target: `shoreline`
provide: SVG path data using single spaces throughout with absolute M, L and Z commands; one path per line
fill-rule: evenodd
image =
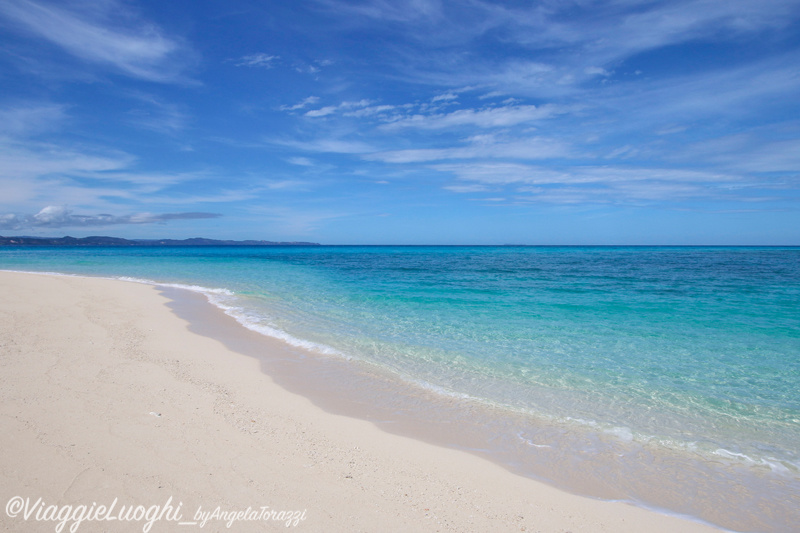
M 441 393 L 405 379 L 373 363 L 307 351 L 246 327 L 223 309 L 208 301 L 209 294 L 163 285 L 159 288 L 172 302 L 169 308 L 188 321 L 193 332 L 223 341 L 229 349 L 259 360 L 263 372 L 285 389 L 309 399 L 326 412 L 368 421 L 383 431 L 471 454 L 494 463 L 515 475 L 534 480 L 578 496 L 623 503 L 654 512 L 732 531 L 784 531 L 779 522 L 792 524 L 791 506 L 779 506 L 781 478 L 750 471 L 747 467 L 721 457 L 710 468 L 707 458 L 698 459 L 682 450 L 662 449 L 658 444 L 633 442 L 590 426 L 566 426 L 525 413 L 518 413 L 469 397 Z M 752 511 L 757 508 L 775 509 L 772 523 Z M 267 346 L 275 346 L 284 356 L 262 355 Z M 703 497 L 686 498 L 689 492 Z
M 596 500 L 567 493 L 537 481 L 516 475 L 476 455 L 383 431 L 373 422 L 326 412 L 303 396 L 290 392 L 263 371 L 261 362 L 210 337 L 190 332 L 197 324 L 182 317 L 178 299 L 171 304 L 162 287 L 97 278 L 0 272 L 0 285 L 4 289 L 2 344 L 16 348 L 4 356 L 3 434 L 5 454 L 2 464 L 4 502 L 21 491 L 65 504 L 87 504 L 114 492 L 146 505 L 155 504 L 166 487 L 188 507 L 227 505 L 239 508 L 264 504 L 276 508 L 307 508 L 307 519 L 297 526 L 312 530 L 370 530 L 392 528 L 416 531 L 550 530 L 573 529 L 584 531 L 714 531 L 711 527 L 622 503 Z M 270 360 L 294 366 L 292 348 L 271 340 Z M 4 528 L 21 530 L 30 525 L 3 515 Z M 204 310 L 194 302 L 182 309 Z M 92 478 L 102 490 L 92 490 Z M 211 485 L 210 476 L 222 485 Z M 204 302 L 208 309 L 223 312 Z

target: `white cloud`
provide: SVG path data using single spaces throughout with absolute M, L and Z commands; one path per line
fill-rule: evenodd
M 68 175 L 83 175 L 100 173 L 125 168 L 133 162 L 133 157 L 122 152 L 88 153 L 70 149 L 47 143 L 30 143 L 22 144 L 11 141 L 0 142 L 0 177 L 4 177 L 22 180 L 55 174 Z
M 477 184 L 469 184 L 467 185 L 450 185 L 442 187 L 446 190 L 449 190 L 453 192 L 460 193 L 466 193 L 483 192 L 491 189 L 483 185 Z
M 694 144 L 678 155 L 676 159 L 689 161 L 701 158 L 727 168 L 734 170 L 757 173 L 778 172 L 795 174 L 795 181 L 800 181 L 800 138 L 769 141 L 761 139 L 751 134 L 736 134 Z
M 266 68 L 272 68 L 274 60 L 275 61 L 281 58 L 280 57 L 263 53 L 255 53 L 257 54 L 245 55 L 236 62 L 237 66 L 257 67 Z
M 453 174 L 459 181 L 443 188 L 458 193 L 471 193 L 511 188 L 524 196 L 516 196 L 517 201 L 530 201 L 556 203 L 604 203 L 631 204 L 699 199 L 725 200 L 747 202 L 764 194 L 759 189 L 763 186 L 757 180 L 734 174 L 676 169 L 607 167 L 590 166 L 559 169 L 513 163 L 462 163 L 440 164 L 431 167 L 436 170 Z
M 523 138 L 508 141 L 496 140 L 492 137 L 487 138 L 479 137 L 476 142 L 455 147 L 441 148 L 427 148 L 387 151 L 368 154 L 363 157 L 368 160 L 375 160 L 393 163 L 413 163 L 460 159 L 500 159 L 504 158 L 525 159 L 548 159 L 568 156 L 571 152 L 570 146 L 560 141 L 541 137 Z
M 366 117 L 380 115 L 384 115 L 389 112 L 398 109 L 398 106 L 390 105 L 379 105 L 375 106 L 369 106 L 343 113 L 343 116 L 352 117 Z
M 305 116 L 310 117 L 322 117 L 330 115 L 334 113 L 338 110 L 339 106 L 327 106 L 322 108 L 313 110 L 309 110 L 309 111 L 305 113 Z
M 278 109 L 283 110 L 292 111 L 302 109 L 308 106 L 316 103 L 320 100 L 319 97 L 314 96 L 310 96 L 298 103 L 292 106 L 282 106 Z
M 556 61 L 567 66 L 576 73 L 583 71 L 583 75 L 595 75 L 620 61 L 639 53 L 661 47 L 706 39 L 735 39 L 745 35 L 784 27 L 797 16 L 796 1 L 768 0 L 756 3 L 749 0 L 710 1 L 706 0 L 676 0 L 667 2 L 608 2 L 589 5 L 583 10 L 575 10 L 573 3 L 555 4 L 530 8 L 521 8 L 493 6 L 493 10 L 486 9 L 487 16 L 493 16 L 495 26 L 504 26 L 509 39 L 532 50 L 555 50 Z M 564 19 L 562 10 L 571 10 L 569 20 Z M 565 54 L 558 54 L 559 49 L 565 50 Z
M 772 31 L 785 29 L 800 16 L 796 0 L 766 0 L 760 3 L 749 0 L 707 0 L 575 2 L 543 2 L 521 5 L 474 0 L 462 3 L 445 17 L 424 19 L 430 24 L 411 23 L 403 25 L 404 35 L 416 46 L 426 51 L 423 62 L 409 54 L 400 54 L 393 66 L 409 79 L 449 87 L 476 85 L 491 91 L 542 97 L 581 94 L 584 90 L 582 83 L 599 76 L 608 77 L 627 59 L 651 50 L 693 42 L 737 42 Z M 502 43 L 512 45 L 521 52 L 502 57 L 452 53 L 454 49 L 469 50 L 489 39 L 493 35 L 502 35 Z M 382 2 L 359 4 L 374 13 L 373 19 L 388 21 L 396 18 L 378 15 L 393 12 Z M 335 2 L 344 15 L 352 10 L 345 2 Z
M 628 158 L 632 157 L 636 155 L 637 151 L 633 146 L 629 145 L 624 146 L 620 147 L 613 150 L 608 154 L 603 157 L 607 159 L 624 158 Z
M 185 129 L 190 117 L 176 105 L 162 100 L 151 95 L 139 92 L 133 92 L 128 95 L 142 105 L 128 111 L 129 123 L 135 126 L 162 133 L 173 134 Z
M 495 163 L 471 163 L 467 164 L 459 163 L 434 165 L 433 168 L 440 171 L 451 173 L 461 180 L 484 185 L 504 185 L 516 183 L 523 184 L 552 183 L 563 183 L 569 180 L 570 176 L 564 173 L 540 167 L 514 163 L 499 162 Z
M 451 92 L 446 93 L 442 94 L 436 96 L 431 99 L 431 102 L 447 101 L 451 101 L 457 99 L 458 95 Z
M 798 53 L 791 53 L 763 61 L 750 63 L 744 66 L 705 73 L 701 76 L 684 75 L 665 80 L 643 81 L 632 87 L 622 86 L 609 90 L 602 95 L 602 99 L 596 98 L 589 99 L 589 104 L 601 105 L 608 109 L 614 109 L 625 115 L 626 121 L 652 123 L 657 119 L 673 126 L 675 120 L 697 120 L 701 117 L 724 115 L 726 120 L 759 115 L 772 106 L 781 105 L 800 91 L 800 73 L 794 66 L 800 59 Z
M 688 127 L 684 125 L 669 125 L 656 131 L 655 134 L 660 136 L 665 135 L 670 135 L 686 131 Z
M 284 140 L 276 140 L 266 141 L 271 144 L 275 144 L 306 151 L 315 152 L 350 154 L 361 154 L 375 152 L 374 148 L 364 142 L 358 141 L 352 141 L 335 138 L 324 138 L 308 141 Z
M 259 189 L 251 188 L 246 188 L 242 190 L 216 190 L 208 194 L 175 194 L 173 191 L 168 194 L 164 193 L 154 195 L 149 193 L 146 197 L 149 203 L 174 206 L 185 205 L 194 205 L 206 203 L 235 203 L 253 199 L 258 197 Z
M 586 67 L 584 70 L 585 74 L 589 76 L 600 76 L 607 77 L 611 75 L 611 73 L 605 69 L 600 67 Z
M 0 179 L 8 180 L 7 183 L 22 182 L 48 178 L 69 179 L 90 179 L 97 183 L 103 182 L 131 186 L 146 187 L 150 191 L 176 184 L 204 178 L 205 174 L 197 172 L 137 172 L 130 170 L 137 160 L 132 155 L 117 151 L 95 151 L 72 149 L 49 143 L 38 143 L 30 142 L 23 144 L 17 142 L 0 140 Z
M 527 105 L 496 107 L 478 110 L 472 109 L 462 109 L 444 114 L 426 115 L 418 114 L 396 120 L 384 126 L 384 129 L 412 128 L 431 129 L 440 129 L 464 126 L 473 126 L 486 128 L 501 127 L 506 127 L 548 118 L 568 112 L 568 109 L 562 106 L 551 104 L 541 106 Z
M 17 27 L 58 46 L 68 53 L 85 61 L 111 67 L 131 77 L 160 82 L 180 81 L 184 64 L 182 56 L 186 52 L 176 40 L 166 37 L 158 27 L 151 23 L 141 21 L 131 24 L 135 17 L 125 6 L 112 0 L 101 2 L 88 2 L 82 11 L 66 9 L 63 5 L 27 0 L 6 0 L 0 3 L 0 14 L 15 22 Z
M 454 172 L 460 179 L 489 184 L 509 184 L 513 183 L 536 184 L 593 183 L 668 182 L 678 183 L 737 183 L 743 181 L 740 176 L 726 173 L 676 169 L 654 168 L 639 168 L 600 166 L 575 166 L 564 170 L 514 163 L 487 163 L 473 164 L 444 164 L 435 166 L 436 170 Z
M 439 19 L 442 15 L 442 9 L 441 0 L 407 0 L 403 2 L 393 2 L 389 0 L 370 0 L 356 3 L 333 0 L 317 0 L 322 4 L 327 4 L 330 10 L 340 15 L 344 15 L 349 17 L 356 16 L 372 19 L 401 22 L 410 22 L 422 19 Z
M 97 214 L 93 215 L 73 214 L 73 211 L 64 206 L 48 206 L 33 214 L 0 214 L 0 229 L 15 230 L 34 228 L 92 227 L 119 225 L 163 223 L 171 220 L 216 218 L 222 215 L 211 213 L 193 212 L 156 214 L 152 213 L 138 213 L 126 215 Z
M 346 101 L 342 102 L 338 105 L 332 106 L 326 106 L 319 109 L 311 110 L 305 113 L 305 116 L 310 117 L 322 117 L 331 115 L 341 110 L 357 109 L 362 108 L 366 108 L 371 105 L 371 101 L 364 99 L 357 101 Z
M 209 174 L 202 172 L 138 172 L 132 169 L 138 160 L 129 154 L 111 150 L 89 149 L 85 147 L 67 147 L 56 144 L 29 141 L 23 142 L 0 138 L 0 204 L 6 209 L 30 208 L 34 205 L 66 203 L 81 206 L 112 206 L 120 200 L 152 205 L 155 194 L 170 188 L 192 182 L 201 182 L 210 178 Z M 177 199 L 181 198 L 173 191 L 172 196 Z M 166 199 L 163 203 L 173 203 Z
M 314 163 L 309 159 L 305 157 L 292 157 L 286 160 L 292 164 L 300 166 L 308 166 L 306 167 L 314 166 Z
M 64 122 L 67 116 L 63 105 L 26 103 L 0 110 L 0 135 L 9 135 L 14 137 L 31 135 L 55 129 Z
M 705 0 L 688 0 L 690 1 L 666 2 L 648 10 L 636 11 L 624 16 L 621 24 L 613 26 L 596 25 L 590 37 L 593 47 L 615 57 L 625 57 L 634 53 L 658 47 L 710 37 L 720 38 L 720 32 L 729 32 L 735 35 L 762 31 L 783 26 L 796 14 L 794 3 L 780 0 L 766 0 L 756 3 L 746 0 L 711 1 Z

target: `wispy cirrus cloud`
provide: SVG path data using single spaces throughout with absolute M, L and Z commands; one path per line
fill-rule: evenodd
M 436 170 L 452 172 L 463 180 L 495 185 L 518 184 L 569 184 L 650 181 L 696 183 L 735 183 L 742 182 L 742 178 L 734 174 L 691 170 L 656 168 L 630 168 L 610 166 L 585 166 L 559 170 L 554 168 L 528 165 L 516 163 L 482 163 L 478 164 L 444 164 L 435 166 Z
M 506 127 L 548 118 L 568 112 L 569 109 L 562 106 L 551 104 L 541 106 L 529 105 L 513 105 L 487 108 L 483 109 L 460 109 L 449 113 L 419 114 L 399 118 L 383 126 L 387 130 L 403 128 L 439 129 L 467 126 L 486 128 Z
M 641 205 L 657 202 L 680 202 L 713 198 L 720 201 L 751 202 L 760 199 L 773 199 L 777 191 L 788 187 L 779 180 L 769 182 L 739 173 L 644 167 L 590 166 L 559 168 L 503 162 L 485 162 L 481 163 L 445 163 L 434 165 L 433 169 L 454 175 L 458 180 L 443 187 L 452 192 L 464 194 L 505 191 L 516 201 L 553 203 L 614 204 L 628 204 Z
M 367 143 L 359 140 L 350 140 L 337 137 L 328 137 L 326 138 L 318 138 L 306 141 L 296 140 L 278 139 L 266 140 L 270 144 L 283 146 L 304 151 L 327 153 L 350 154 L 360 154 L 371 153 L 376 151 L 374 147 Z
M 357 235 L 363 228 L 343 213 L 361 213 L 362 203 L 397 216 L 396 236 L 409 230 L 421 197 L 429 204 L 449 203 L 436 218 L 443 225 L 470 225 L 476 206 L 544 204 L 621 206 L 608 212 L 624 213 L 631 206 L 686 208 L 692 201 L 726 209 L 736 202 L 781 209 L 799 198 L 800 78 L 797 34 L 800 0 L 620 0 L 509 2 L 501 0 L 314 0 L 264 7 L 197 4 L 190 14 L 127 0 L 0 0 L 1 64 L 19 69 L 0 105 L 0 211 L 44 224 L 40 206 L 71 206 L 66 221 L 123 221 L 137 211 L 222 211 L 289 232 L 313 232 L 349 228 Z M 204 90 L 184 83 L 193 58 L 190 45 L 171 29 L 186 28 L 207 62 L 193 74 L 203 78 Z M 285 209 L 254 213 L 259 205 Z M 257 224 L 240 224 L 240 231 L 253 231 Z
M 303 166 L 306 167 L 310 167 L 314 166 L 314 162 L 308 158 L 304 157 L 292 157 L 286 160 L 293 165 Z
M 760 173 L 788 173 L 793 181 L 800 185 L 800 138 L 790 138 L 765 140 L 752 133 L 742 133 L 722 137 L 700 142 L 690 145 L 681 153 L 675 155 L 674 159 L 680 161 L 690 161 L 702 158 L 724 168 L 741 172 Z
M 585 103 L 587 107 L 602 107 L 613 113 L 623 113 L 626 121 L 619 126 L 639 126 L 643 123 L 656 124 L 661 123 L 675 131 L 675 120 L 697 120 L 703 117 L 724 118 L 728 120 L 743 120 L 755 118 L 778 107 L 795 112 L 798 104 L 792 105 L 791 97 L 800 91 L 800 73 L 793 65 L 800 61 L 800 53 L 790 52 L 779 56 L 711 72 L 704 72 L 702 76 L 686 74 L 664 79 L 643 80 L 632 85 L 622 84 L 608 89 L 601 94 L 588 96 Z
M 188 80 L 183 75 L 190 53 L 187 47 L 174 38 L 169 37 L 155 24 L 141 20 L 123 4 L 113 0 L 76 3 L 71 5 L 29 0 L 6 0 L 0 4 L 0 16 L 14 23 L 14 28 L 54 44 L 69 54 L 89 63 L 109 68 L 131 77 L 163 83 Z
M 139 103 L 138 106 L 128 111 L 128 122 L 137 127 L 161 133 L 173 135 L 185 129 L 190 120 L 190 116 L 178 105 L 166 101 L 153 95 L 140 92 L 132 92 L 129 96 Z
M 687 0 L 650 4 L 649 9 L 637 10 L 621 16 L 613 5 L 609 4 L 600 17 L 581 23 L 580 28 L 584 33 L 580 36 L 572 34 L 570 40 L 583 42 L 584 48 L 592 53 L 594 62 L 606 64 L 655 48 L 711 38 L 735 39 L 746 35 L 785 27 L 790 19 L 799 16 L 796 3 L 779 0 L 769 0 L 756 4 L 746 0 L 733 0 L 722 2 L 713 2 L 706 0 Z M 621 24 L 608 25 L 612 18 L 621 20 Z
M 296 104 L 289 106 L 288 105 L 280 106 L 279 110 L 288 111 L 294 111 L 302 109 L 308 106 L 316 104 L 320 99 L 316 96 L 310 96 Z
M 115 202 L 151 204 L 155 194 L 171 188 L 173 197 L 180 197 L 175 189 L 194 183 L 206 182 L 210 177 L 208 173 L 195 171 L 179 171 L 173 172 L 136 170 L 138 159 L 133 155 L 117 150 L 19 138 L 6 137 L 0 139 L 0 203 L 6 208 L 66 202 L 75 205 L 105 205 Z
M 429 102 L 417 102 L 398 105 L 388 104 L 377 104 L 367 99 L 355 101 L 344 101 L 338 104 L 325 106 L 305 112 L 306 117 L 324 117 L 340 113 L 342 117 L 373 118 L 383 123 L 382 128 L 387 131 L 404 128 L 433 129 L 444 129 L 465 126 L 488 128 L 506 127 L 549 118 L 575 111 L 579 106 L 566 106 L 554 104 L 534 105 L 519 105 L 516 99 L 508 99 L 500 105 L 489 105 L 478 108 L 464 108 L 449 112 L 442 112 L 443 107 L 453 104 L 458 97 L 455 93 L 447 93 L 433 97 Z M 317 97 L 311 97 L 293 106 L 283 106 L 279 109 L 291 111 L 304 108 L 319 101 Z
M 257 53 L 248 55 L 242 57 L 234 62 L 238 66 L 272 68 L 275 62 L 280 59 L 280 56 L 272 55 L 264 53 Z
M 457 146 L 441 148 L 422 148 L 377 152 L 363 155 L 364 159 L 381 161 L 391 163 L 415 163 L 448 160 L 501 159 L 507 158 L 516 159 L 548 159 L 565 157 L 571 154 L 573 150 L 570 145 L 560 140 L 543 137 L 524 137 L 509 139 L 497 138 L 493 136 L 476 136 Z
M 446 101 L 444 102 L 455 100 L 458 98 L 458 95 L 453 92 L 447 92 L 447 93 L 436 95 L 430 100 L 435 103 L 442 101 Z
M 373 102 L 367 99 L 362 99 L 357 101 L 344 101 L 335 105 L 324 106 L 316 109 L 310 109 L 302 115 L 311 118 L 327 117 L 333 115 L 339 115 L 343 117 L 358 118 L 377 118 L 382 121 L 395 120 L 402 118 L 398 113 L 418 106 L 415 104 L 409 104 L 401 106 L 384 104 L 375 106 Z M 293 106 L 281 106 L 279 110 L 292 111 L 303 109 L 320 101 L 319 97 L 310 97 Z
M 776 0 L 754 3 L 749 0 L 714 1 L 710 0 L 642 1 L 625 2 L 599 1 L 583 7 L 572 2 L 546 2 L 518 5 L 481 0 L 458 3 L 422 2 L 423 8 L 412 10 L 404 17 L 396 16 L 392 5 L 380 0 L 362 2 L 355 6 L 349 2 L 326 0 L 325 4 L 336 8 L 343 16 L 359 15 L 350 24 L 383 24 L 388 31 L 395 31 L 396 24 L 404 24 L 400 36 L 408 41 L 409 50 L 397 53 L 395 68 L 409 79 L 449 87 L 473 85 L 531 96 L 550 97 L 580 94 L 586 82 L 609 76 L 627 60 L 656 49 L 705 42 L 740 42 L 773 31 L 781 31 L 800 17 L 796 1 Z M 489 42 L 505 52 L 498 57 L 465 53 Z
M 21 179 L 32 179 L 43 176 L 56 174 L 65 175 L 86 175 L 90 173 L 99 173 L 126 168 L 134 161 L 133 156 L 114 150 L 99 151 L 77 150 L 51 143 L 35 142 L 22 143 L 11 140 L 0 141 L 0 176 Z
M 310 110 L 305 113 L 304 116 L 309 117 L 323 117 L 328 116 L 343 110 L 347 110 L 365 108 L 371 104 L 370 100 L 363 99 L 359 101 L 346 101 L 334 106 L 327 106 L 317 109 Z
M 366 19 L 375 19 L 393 22 L 413 22 L 422 19 L 440 18 L 443 12 L 442 0 L 410 0 L 400 3 L 393 2 L 386 0 L 368 0 L 364 2 L 352 3 L 345 3 L 338 0 L 316 0 L 320 4 L 326 6 L 332 11 L 341 15 L 362 17 Z
M 355 159 L 407 168 L 423 175 L 432 168 L 458 178 L 443 186 L 451 192 L 478 195 L 502 189 L 507 198 L 524 196 L 532 201 L 632 204 L 693 200 L 747 202 L 766 200 L 775 191 L 800 187 L 789 173 L 799 171 L 797 131 L 782 132 L 775 115 L 791 120 L 800 108 L 793 97 L 800 89 L 796 45 L 742 59 L 742 47 L 752 40 L 763 41 L 768 32 L 780 33 L 800 17 L 799 2 L 771 0 L 759 6 L 743 0 L 722 1 L 698 0 L 572 3 L 544 2 L 526 6 L 480 0 L 450 3 L 424 2 L 412 13 L 397 14 L 393 4 L 378 0 L 355 3 L 326 0 L 325 5 L 340 7 L 349 27 L 383 28 L 404 45 L 386 60 L 394 80 L 429 86 L 428 98 L 393 100 L 374 92 L 349 93 L 349 101 L 305 107 L 303 116 L 336 132 L 335 153 L 353 154 Z M 721 141 L 725 127 L 749 131 L 757 121 L 774 122 L 740 142 Z M 652 51 L 678 66 L 693 56 L 694 46 L 702 58 L 682 69 L 646 61 Z M 293 144 L 299 148 L 325 152 L 321 141 Z M 763 173 L 783 172 L 782 180 L 763 177 Z
M 25 137 L 56 129 L 67 119 L 66 106 L 59 104 L 26 102 L 0 109 L 0 136 Z

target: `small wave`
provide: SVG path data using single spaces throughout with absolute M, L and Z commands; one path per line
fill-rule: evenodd
M 740 453 L 720 448 L 711 453 L 726 459 L 741 462 L 753 466 L 768 467 L 773 473 L 786 474 L 796 474 L 800 469 L 800 465 L 785 462 L 773 457 L 764 457 L 755 459 L 746 454 Z
M 148 279 L 124 276 L 118 276 L 120 277 L 106 278 L 104 279 L 114 279 L 118 280 L 145 284 L 158 286 L 169 287 L 200 293 L 206 295 L 217 295 L 234 296 L 236 293 L 224 288 L 213 288 L 197 285 L 190 285 L 178 283 L 166 283 Z
M 202 293 L 208 295 L 218 295 L 233 296 L 236 294 L 228 289 L 220 288 L 212 288 L 196 285 L 189 285 L 174 283 L 158 283 L 158 285 L 172 287 Z
M 394 369 L 394 372 L 407 382 L 426 390 L 432 392 L 437 395 L 449 398 L 454 398 L 462 400 L 469 400 L 491 405 L 495 405 L 490 400 L 455 391 L 442 386 L 436 385 L 425 380 L 417 378 Z
M 587 426 L 595 428 L 601 425 L 597 421 L 571 417 L 567 416 L 562 419 L 568 422 L 572 422 L 583 426 Z
M 626 442 L 632 442 L 634 439 L 634 435 L 630 428 L 624 427 L 614 427 L 612 428 L 604 429 L 604 432 L 618 438 L 619 439 Z
M 538 444 L 525 437 L 522 433 L 517 433 L 517 437 L 524 443 L 532 447 L 541 448 L 552 448 L 552 446 L 547 444 Z
M 297 338 L 284 331 L 274 327 L 258 323 L 257 319 L 251 318 L 242 313 L 242 308 L 220 306 L 224 312 L 233 318 L 244 327 L 260 334 L 280 340 L 292 346 L 325 355 L 340 357 L 351 361 L 352 357 L 332 347 L 319 343 Z
M 284 342 L 292 346 L 324 355 L 340 357 L 346 360 L 352 360 L 352 357 L 332 347 L 311 341 L 298 338 L 278 328 L 261 323 L 263 317 L 250 313 L 244 308 L 236 304 L 234 300 L 236 293 L 228 289 L 222 288 L 213 288 L 197 285 L 192 285 L 177 283 L 165 283 L 144 279 L 124 277 L 120 277 L 115 279 L 175 288 L 203 294 L 210 303 L 238 322 L 242 326 L 252 331 Z

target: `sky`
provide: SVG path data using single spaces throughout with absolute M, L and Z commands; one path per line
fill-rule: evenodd
M 110 235 L 131 238 L 211 238 L 317 242 L 328 244 L 695 244 L 800 245 L 800 0 L 561 0 L 492 2 L 485 0 L 263 0 L 214 2 L 206 0 L 1 0 L 0 5 L 0 235 Z

